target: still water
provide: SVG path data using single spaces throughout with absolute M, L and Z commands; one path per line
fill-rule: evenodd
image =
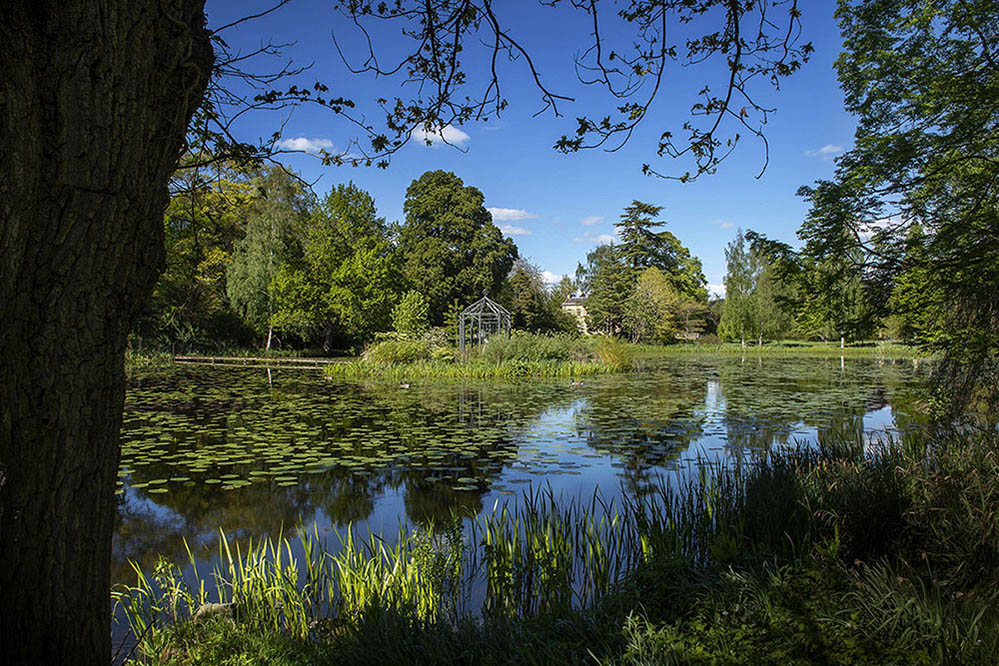
M 907 429 L 920 420 L 918 397 L 926 380 L 926 365 L 911 360 L 758 358 L 746 357 L 665 360 L 655 371 L 585 379 L 581 385 L 552 380 L 522 380 L 518 382 L 411 382 L 408 388 L 392 382 L 329 382 L 317 371 L 182 367 L 132 378 L 126 399 L 117 526 L 113 550 L 112 583 L 135 582 L 129 559 L 149 570 L 158 553 L 182 565 L 188 559 L 183 540 L 206 562 L 217 552 L 219 527 L 234 539 L 287 536 L 300 522 L 325 534 L 351 523 L 366 531 L 396 535 L 401 525 L 445 520 L 457 509 L 467 515 L 491 509 L 497 501 L 516 502 L 525 490 L 548 487 L 558 498 L 635 496 L 701 466 L 750 462 L 776 446 L 819 443 L 829 439 L 868 440 Z

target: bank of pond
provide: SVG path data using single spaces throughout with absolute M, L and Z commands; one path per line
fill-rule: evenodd
M 595 376 L 579 384 L 562 379 L 412 384 L 326 380 L 319 371 L 174 368 L 132 378 L 126 405 L 119 516 L 114 559 L 116 639 L 153 663 L 884 663 L 979 663 L 997 647 L 993 599 L 996 558 L 997 443 L 994 430 L 931 431 L 925 416 L 926 363 L 874 358 L 735 358 L 676 358 L 653 371 Z

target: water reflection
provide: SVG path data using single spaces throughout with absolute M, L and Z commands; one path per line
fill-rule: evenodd
M 489 509 L 497 499 L 515 499 L 529 484 L 550 486 L 556 494 L 640 495 L 664 475 L 684 474 L 692 463 L 762 456 L 775 445 L 796 441 L 867 441 L 875 434 L 919 422 L 918 403 L 926 366 L 868 360 L 732 359 L 672 361 L 657 371 L 587 380 L 581 386 L 549 381 L 413 384 L 408 389 L 385 383 L 331 383 L 308 371 L 185 368 L 139 378 L 130 387 L 126 406 L 120 498 L 112 577 L 115 582 L 132 580 L 129 558 L 148 568 L 158 552 L 179 562 L 186 560 L 185 538 L 199 556 L 215 550 L 220 526 L 232 537 L 275 537 L 302 522 L 328 531 L 352 523 L 394 533 L 399 521 L 423 524 L 445 520 L 456 510 L 468 515 Z

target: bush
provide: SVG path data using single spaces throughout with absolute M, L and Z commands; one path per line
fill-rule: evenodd
M 416 291 L 408 291 L 392 311 L 393 324 L 395 332 L 404 337 L 416 339 L 421 337 L 429 328 L 428 319 L 429 314 L 428 304 L 424 296 Z
M 434 349 L 430 344 L 422 340 L 394 339 L 387 339 L 370 345 L 365 351 L 363 357 L 366 362 L 381 365 L 401 364 L 429 360 L 433 357 Z

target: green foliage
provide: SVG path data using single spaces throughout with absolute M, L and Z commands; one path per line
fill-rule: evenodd
M 724 339 L 744 341 L 755 337 L 761 345 L 764 338 L 781 339 L 790 331 L 797 338 L 829 340 L 838 338 L 845 347 L 845 340 L 863 339 L 873 332 L 870 303 L 855 254 L 841 255 L 817 243 L 808 242 L 802 252 L 795 252 L 788 246 L 751 231 L 744 235 L 740 230 L 727 249 L 726 297 L 722 305 L 722 316 L 718 331 Z M 823 213 L 814 208 L 802 229 L 814 223 Z
M 245 214 L 245 236 L 236 243 L 226 270 L 226 292 L 233 308 L 259 336 L 267 334 L 268 348 L 275 315 L 274 290 L 275 277 L 283 266 L 301 258 L 303 227 L 313 205 L 303 186 L 281 169 L 274 167 L 265 171 L 257 185 L 257 192 L 248 205 Z
M 411 290 L 405 293 L 393 310 L 392 314 L 393 328 L 396 333 L 407 338 L 419 338 L 428 330 L 429 326 L 428 316 L 429 312 L 427 301 L 420 292 Z
M 363 356 L 364 361 L 371 364 L 382 365 L 405 364 L 430 360 L 433 356 L 433 346 L 424 340 L 408 339 L 400 339 L 396 340 L 385 340 L 371 344 L 366 349 Z
M 115 588 L 115 601 L 142 635 L 140 649 L 157 663 L 226 663 L 238 653 L 241 664 L 272 659 L 278 663 L 367 663 L 391 644 L 394 654 L 430 655 L 441 663 L 532 663 L 539 658 L 568 664 L 594 658 L 600 663 L 884 664 L 989 663 L 999 646 L 997 603 L 999 442 L 994 431 L 965 432 L 865 448 L 851 441 L 833 441 L 822 447 L 777 450 L 751 467 L 705 468 L 680 483 L 655 486 L 648 495 L 613 504 L 561 500 L 544 493 L 526 495 L 517 506 L 500 505 L 466 523 L 462 534 L 456 523 L 412 532 L 402 525 L 396 539 L 385 540 L 348 528 L 330 550 L 312 533 L 301 533 L 304 554 L 296 557 L 282 538 L 237 548 L 223 537 L 213 579 L 184 578 L 178 568 L 160 564 L 149 578 L 137 568 L 137 585 Z M 222 604 L 215 616 L 190 620 L 206 601 L 209 584 Z M 475 581 L 484 581 L 486 592 L 476 620 L 468 604 Z
M 586 304 L 587 328 L 592 332 L 598 331 L 607 334 L 615 334 L 623 329 L 625 303 L 631 292 L 633 277 L 618 249 L 613 245 L 600 245 L 588 254 L 584 281 L 586 292 Z
M 624 326 L 630 333 L 632 342 L 652 342 L 662 344 L 675 342 L 677 333 L 687 328 L 694 315 L 702 309 L 701 304 L 680 292 L 662 270 L 656 267 L 645 268 L 639 276 L 634 290 L 625 303 Z
M 229 308 L 226 286 L 227 268 L 236 245 L 244 233 L 244 220 L 253 207 L 263 177 L 261 173 L 219 161 L 208 169 L 188 169 L 180 171 L 173 177 L 171 197 L 164 216 L 165 269 L 134 331 L 141 337 L 183 350 L 211 345 L 223 345 L 234 342 L 247 343 L 252 333 Z
M 591 361 L 591 355 L 586 342 L 578 337 L 565 334 L 546 335 L 542 334 L 531 334 L 515 330 L 509 337 L 493 336 L 478 352 L 479 357 L 491 363 L 500 363 L 512 361 Z
M 317 208 L 309 222 L 304 243 L 304 256 L 297 264 L 280 269 L 273 281 L 277 308 L 275 319 L 283 326 L 294 329 L 304 337 L 324 339 L 324 349 L 328 350 L 337 342 L 351 344 L 370 339 L 374 333 L 388 329 L 390 314 L 397 298 L 398 271 L 397 256 L 389 240 L 388 230 L 383 219 L 377 217 L 374 202 L 370 195 L 352 184 L 336 186 Z
M 718 335 L 728 340 L 740 340 L 744 346 L 747 337 L 751 338 L 755 335 L 752 296 L 755 285 L 755 277 L 754 270 L 741 228 L 735 238 L 726 248 L 727 271 L 724 280 L 726 289 Z
M 589 330 L 610 334 L 625 334 L 636 340 L 672 341 L 679 330 L 689 334 L 699 333 L 703 330 L 707 314 L 707 293 L 700 261 L 669 231 L 654 231 L 666 223 L 653 220 L 662 208 L 634 200 L 625 210 L 616 226 L 621 242 L 617 245 L 600 245 L 587 255 L 587 265 L 577 268 L 577 275 L 586 297 L 587 322 Z
M 847 108 L 858 119 L 854 148 L 838 158 L 836 178 L 802 190 L 812 201 L 814 213 L 801 232 L 822 256 L 848 257 L 863 266 L 865 286 L 872 296 L 870 317 L 899 316 L 902 335 L 947 354 L 949 362 L 940 367 L 956 371 L 943 376 L 955 396 L 971 395 L 970 385 L 995 367 L 994 351 L 999 345 L 999 297 L 994 286 L 999 278 L 999 251 L 993 240 L 999 233 L 999 196 L 994 185 L 999 175 L 999 129 L 993 104 L 999 93 L 994 47 L 999 40 L 995 2 L 954 0 L 928 3 L 893 0 L 840 0 L 838 14 L 845 47 L 836 64 Z M 983 381 L 978 387 L 992 392 L 994 382 Z
M 617 339 L 612 336 L 598 336 L 594 348 L 594 356 L 599 363 L 612 368 L 620 370 L 631 369 L 633 366 L 633 356 L 631 347 L 622 341 Z
M 572 333 L 577 331 L 575 320 L 561 309 L 561 305 L 572 292 L 571 282 L 554 289 L 549 289 L 544 280 L 540 269 L 523 258 L 517 258 L 498 298 L 511 311 L 513 328 L 533 332 L 559 332 Z
M 481 297 L 483 291 L 496 295 L 518 255 L 516 247 L 492 222 L 490 213 L 485 209 L 483 194 L 474 187 L 467 186 L 453 173 L 429 170 L 408 187 L 404 204 L 405 221 L 398 230 L 398 248 L 402 258 L 402 274 L 410 288 L 420 292 L 428 300 L 430 324 L 437 326 L 450 324 L 446 317 L 453 302 L 467 305 Z
M 690 299 L 704 301 L 707 296 L 701 262 L 669 231 L 656 232 L 654 229 L 664 226 L 664 222 L 652 221 L 662 211 L 661 207 L 634 200 L 625 210 L 616 226 L 620 240 L 619 248 L 622 259 L 636 278 L 647 268 L 658 268 L 666 274 L 679 292 Z

